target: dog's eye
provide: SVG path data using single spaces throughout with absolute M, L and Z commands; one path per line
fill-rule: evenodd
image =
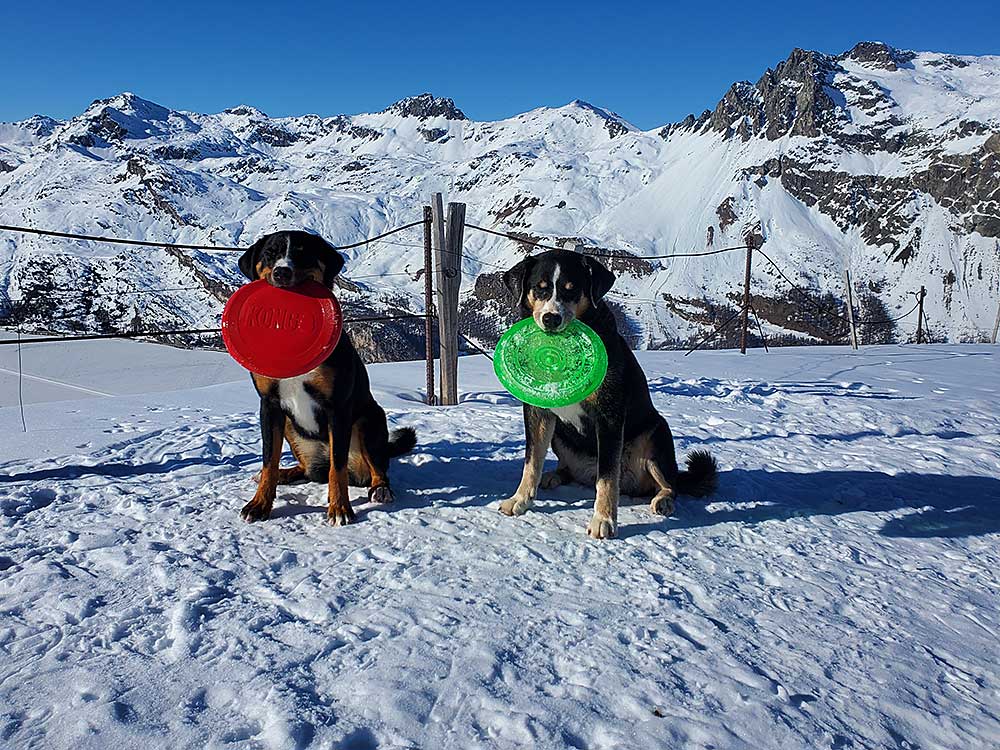
M 564 289 L 568 291 L 570 291 L 574 288 L 574 284 L 571 282 L 566 282 L 564 285 Z
M 540 289 L 546 289 L 548 286 L 548 282 L 543 280 L 538 282 L 537 287 Z

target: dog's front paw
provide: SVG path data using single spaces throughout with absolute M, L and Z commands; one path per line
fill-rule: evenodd
M 266 520 L 269 518 L 272 507 L 271 503 L 264 501 L 260 501 L 255 497 L 242 508 L 241 513 L 243 520 L 249 523 Z
M 336 505 L 329 505 L 327 513 L 327 520 L 329 524 L 336 526 L 344 526 L 353 523 L 356 519 L 355 513 L 349 502 Z
M 597 539 L 607 539 L 614 538 L 617 533 L 617 529 L 616 522 L 609 517 L 595 513 L 587 527 L 588 536 Z
M 385 504 L 393 502 L 395 496 L 389 486 L 385 485 L 375 486 L 369 489 L 368 496 L 369 500 L 376 503 Z
M 508 516 L 517 516 L 525 514 L 533 505 L 533 499 L 529 498 L 525 498 L 518 495 L 515 495 L 503 501 L 502 501 L 499 507 L 500 512 Z
M 553 489 L 563 485 L 563 480 L 562 475 L 559 470 L 544 472 L 541 478 L 540 485 L 543 489 Z

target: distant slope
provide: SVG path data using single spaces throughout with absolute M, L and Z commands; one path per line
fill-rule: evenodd
M 128 93 L 96 102 L 79 116 L 63 123 L 42 117 L 0 126 L 0 222 L 152 239 L 245 245 L 264 232 L 286 227 L 308 228 L 339 244 L 355 241 L 420 217 L 420 208 L 434 190 L 468 204 L 469 221 L 541 238 L 644 255 L 695 251 L 743 244 L 750 235 L 763 237 L 765 252 L 811 294 L 807 303 L 759 259 L 754 275 L 754 305 L 769 336 L 794 341 L 838 340 L 844 325 L 820 308 L 842 311 L 844 268 L 853 271 L 861 317 L 885 320 L 912 307 L 911 290 L 928 287 L 927 317 L 934 338 L 958 341 L 980 338 L 993 321 L 1000 282 L 1000 58 L 905 52 L 877 43 L 863 43 L 837 57 L 798 49 L 755 82 L 736 82 L 711 112 L 644 133 L 609 111 L 579 101 L 494 122 L 471 122 L 452 101 L 427 94 L 402 100 L 378 113 L 351 116 L 272 118 L 246 105 L 212 115 L 172 111 Z M 232 255 L 128 250 L 0 233 L 0 292 L 28 302 L 27 328 L 49 331 L 211 325 L 237 277 Z M 614 259 L 610 264 L 619 275 L 612 299 L 635 346 L 656 348 L 689 341 L 732 312 L 738 300 L 744 257 L 738 252 L 710 257 L 652 261 Z M 342 294 L 362 312 L 419 308 L 422 286 L 419 229 L 349 253 L 346 275 L 360 278 Z M 507 307 L 498 289 L 498 270 L 515 262 L 529 248 L 469 230 L 466 251 L 489 265 L 466 261 L 464 329 L 489 343 L 498 332 L 497 313 Z M 414 357 L 421 347 L 417 322 L 359 330 L 369 357 Z M 863 329 L 868 340 L 906 340 L 914 329 L 910 318 L 901 325 Z M 172 290 L 154 294 L 123 293 L 147 288 Z

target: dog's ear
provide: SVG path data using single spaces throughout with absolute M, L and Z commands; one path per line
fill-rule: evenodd
M 590 256 L 583 256 L 584 262 L 590 272 L 591 280 L 591 300 L 595 303 L 603 298 L 606 293 L 610 290 L 616 279 L 615 275 L 602 264 L 594 258 Z
M 505 272 L 501 278 L 505 286 L 511 294 L 516 306 L 523 306 L 525 303 L 525 293 L 526 295 L 525 283 L 528 275 L 535 262 L 535 258 L 529 256 Z
M 266 238 L 261 238 L 248 248 L 239 259 L 238 264 L 239 269 L 246 277 L 252 281 L 257 279 L 256 268 L 258 253 L 262 248 Z
M 322 245 L 320 256 L 324 269 L 324 285 L 331 289 L 335 279 L 339 274 L 345 265 L 345 260 L 341 254 L 332 246 L 323 239 L 318 238 Z

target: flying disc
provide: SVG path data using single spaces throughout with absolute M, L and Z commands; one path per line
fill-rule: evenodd
M 532 318 L 525 318 L 508 329 L 499 340 L 494 354 L 494 370 L 501 384 L 514 396 L 525 403 L 544 408 L 567 406 L 583 400 L 600 386 L 607 372 L 608 360 L 606 348 L 597 333 L 576 319 L 560 333 L 550 333 L 540 329 Z
M 339 303 L 329 290 L 317 282 L 309 281 L 292 288 L 278 288 L 263 280 L 258 280 L 240 287 L 227 301 L 222 316 L 222 337 L 227 350 L 236 361 L 251 372 L 271 378 L 288 378 L 304 374 L 321 364 L 334 350 L 342 333 L 343 319 Z

